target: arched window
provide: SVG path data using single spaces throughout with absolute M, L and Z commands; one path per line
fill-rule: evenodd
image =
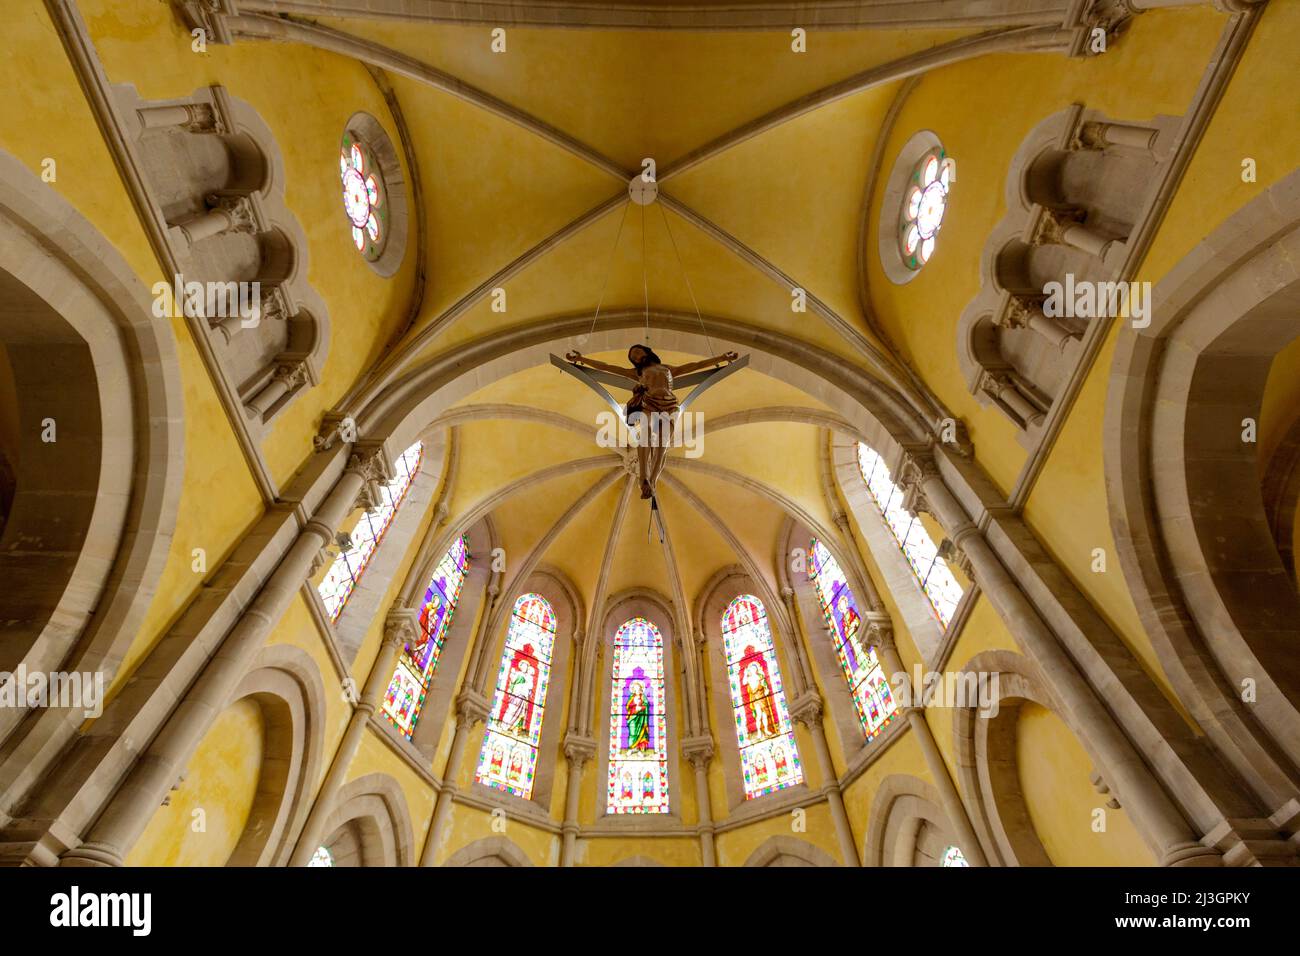
M 427 588 L 419 618 L 420 635 L 403 649 L 383 701 L 382 711 L 385 718 L 407 737 L 411 739 L 434 672 L 438 664 L 449 627 L 459 599 L 469 564 L 467 537 L 461 534 L 454 542 L 438 564 Z
M 957 846 L 948 846 L 945 850 L 941 859 L 941 866 L 946 867 L 968 867 L 969 865 L 961 851 Z
M 368 260 L 377 260 L 382 253 L 388 237 L 388 212 L 383 175 L 370 147 L 349 130 L 343 136 L 340 151 L 340 170 L 344 211 L 349 222 L 353 242 L 358 251 Z
M 722 616 L 722 633 L 727 673 L 736 728 L 746 800 L 761 796 L 801 783 L 803 777 L 771 633 L 763 603 L 754 595 L 740 595 L 730 602 Z
M 962 590 L 922 522 L 903 509 L 903 492 L 895 485 L 881 456 L 864 443 L 858 443 L 858 459 L 862 476 L 883 520 L 903 552 L 912 571 L 930 602 L 934 613 L 942 625 L 946 628 L 963 594 Z
M 556 617 L 552 605 L 538 593 L 526 593 L 514 605 L 501 662 L 494 700 L 489 715 L 476 776 L 477 782 L 527 799 L 531 798 L 556 631 Z
M 332 867 L 335 865 L 333 855 L 327 847 L 323 846 L 319 846 L 314 852 L 311 858 L 307 864 L 308 867 Z
M 657 627 L 643 617 L 634 617 L 621 626 L 614 637 L 613 650 L 607 812 L 621 814 L 668 813 L 670 808 L 667 768 L 664 655 L 663 638 Z
M 910 269 L 919 270 L 930 258 L 933 253 L 946 210 L 954 163 L 948 160 L 942 147 L 937 145 L 925 153 L 914 166 L 903 196 L 899 217 L 899 244 L 904 263 Z
M 395 464 L 395 476 L 381 487 L 381 501 L 377 507 L 364 513 L 349 535 L 350 543 L 336 558 L 318 587 L 318 591 L 332 622 L 337 620 L 388 529 L 408 491 L 422 461 L 423 443 L 417 442 L 405 451 Z
M 836 558 L 814 537 L 810 545 L 811 562 L 808 574 L 815 586 L 825 619 L 835 639 L 837 656 L 868 740 L 874 739 L 897 715 L 894 699 L 874 649 L 863 644 L 864 624 L 845 576 Z

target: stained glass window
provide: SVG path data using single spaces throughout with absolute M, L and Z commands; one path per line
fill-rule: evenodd
M 373 261 L 381 255 L 387 239 L 388 211 L 382 174 L 371 149 L 350 132 L 345 132 L 342 141 L 339 160 L 344 210 L 350 226 L 352 239 L 357 250 L 368 260 Z
M 469 563 L 467 538 L 463 535 L 456 539 L 438 564 L 427 588 L 419 617 L 419 634 L 414 642 L 405 645 L 384 698 L 382 708 L 383 716 L 409 739 L 413 735 L 432 677 L 440 658 L 448 630 L 460 596 Z
M 663 637 L 657 627 L 643 617 L 635 617 L 623 624 L 614 636 L 610 717 L 609 771 L 607 808 L 609 813 L 630 814 L 669 813 Z
M 332 622 L 337 620 L 397 513 L 421 464 L 423 450 L 421 442 L 417 442 L 408 448 L 395 464 L 395 476 L 381 487 L 379 506 L 364 513 L 349 535 L 351 544 L 337 556 L 317 589 Z
M 477 782 L 526 798 L 531 798 L 556 631 L 556 618 L 551 604 L 538 593 L 525 593 L 514 604 L 501 662 L 493 705 L 489 714 L 476 777 Z
M 948 846 L 945 850 L 941 859 L 941 866 L 946 867 L 968 867 L 969 865 L 959 848 L 955 846 Z
M 754 595 L 740 595 L 729 604 L 722 617 L 723 646 L 741 761 L 746 800 L 761 796 L 801 783 L 803 776 L 770 629 L 763 603 Z
M 864 644 L 865 626 L 846 578 L 836 558 L 814 537 L 811 541 L 809 575 L 815 586 L 824 616 L 835 641 L 837 657 L 852 696 L 867 739 L 872 741 L 897 715 L 895 701 L 874 649 Z
M 307 865 L 310 867 L 332 867 L 335 865 L 332 853 L 325 846 L 320 846 L 314 852 Z
M 946 628 L 963 594 L 962 590 L 920 519 L 909 514 L 903 506 L 903 492 L 893 483 L 888 469 L 879 455 L 864 443 L 858 443 L 858 458 L 861 472 L 869 492 L 883 519 L 904 554 L 913 573 L 927 597 L 938 620 Z
M 900 212 L 899 233 L 900 250 L 905 264 L 911 269 L 919 269 L 930 259 L 935 247 L 938 233 L 942 225 L 953 177 L 953 164 L 940 146 L 928 151 L 916 164 L 906 187 Z

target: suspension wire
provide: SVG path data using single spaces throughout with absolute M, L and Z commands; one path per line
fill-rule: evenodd
M 614 243 L 610 253 L 606 271 L 593 318 L 588 334 L 588 339 L 593 334 L 608 286 L 614 263 L 614 259 L 631 203 L 630 199 L 623 207 L 623 214 L 620 219 L 619 225 Z
M 675 254 L 680 271 L 691 298 L 701 330 L 704 335 L 711 357 L 716 353 L 707 332 L 693 287 L 683 262 L 662 203 L 658 203 L 666 231 Z
M 646 259 L 646 241 L 645 206 L 641 205 L 641 234 L 643 277 L 643 288 L 645 308 L 645 344 L 650 345 L 649 307 L 648 292 L 648 271 Z

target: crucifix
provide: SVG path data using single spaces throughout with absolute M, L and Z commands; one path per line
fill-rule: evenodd
M 571 350 L 563 360 L 552 354 L 551 363 L 593 390 L 632 429 L 637 447 L 641 497 L 651 501 L 652 512 L 657 516 L 656 484 L 665 464 L 666 454 L 681 414 L 711 386 L 748 365 L 749 357 L 730 352 L 707 359 L 678 366 L 665 365 L 649 346 L 637 344 L 628 349 L 629 368 L 598 361 Z M 624 407 L 603 385 L 630 390 L 632 394 Z M 693 387 L 684 400 L 678 400 L 673 387 Z

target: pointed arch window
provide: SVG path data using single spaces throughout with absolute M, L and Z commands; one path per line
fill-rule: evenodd
M 941 867 L 969 867 L 969 864 L 959 848 L 954 845 L 950 845 L 945 850 L 941 859 Z
M 317 589 L 332 622 L 337 621 L 403 502 L 422 461 L 423 449 L 422 443 L 416 442 L 405 451 L 395 463 L 395 476 L 380 487 L 380 502 L 377 507 L 365 512 L 349 534 L 350 544 L 335 559 Z
M 438 564 L 428 586 L 419 616 L 419 634 L 415 641 L 406 645 L 399 659 L 382 704 L 382 715 L 407 738 L 411 739 L 445 643 L 446 636 L 456 609 L 469 565 L 468 541 L 464 534 L 453 542 Z
M 827 624 L 835 641 L 837 657 L 855 704 L 860 721 L 867 739 L 872 741 L 897 715 L 896 704 L 874 649 L 864 643 L 864 623 L 841 567 L 826 547 L 814 537 L 811 541 L 809 576 L 814 585 Z
M 765 606 L 754 595 L 741 595 L 732 600 L 723 613 L 721 629 L 746 799 L 751 799 L 796 785 L 804 780 Z
M 861 473 L 871 496 L 882 518 L 908 562 L 909 566 L 929 601 L 933 612 L 943 627 L 947 627 L 963 594 L 962 590 L 923 523 L 903 507 L 903 492 L 892 480 L 890 473 L 881 456 L 864 443 L 858 443 L 858 459 Z
M 626 621 L 615 634 L 613 645 L 607 811 L 616 814 L 669 813 L 665 695 L 664 650 L 662 633 L 651 621 L 639 616 Z
M 528 799 L 532 793 L 556 632 L 556 617 L 552 604 L 539 594 L 527 592 L 517 600 L 512 611 L 492 708 L 489 714 L 476 776 L 476 782 Z

